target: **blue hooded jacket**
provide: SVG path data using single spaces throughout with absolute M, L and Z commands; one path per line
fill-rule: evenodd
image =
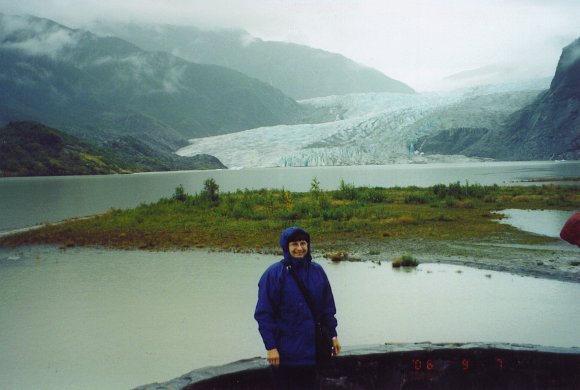
M 280 243 L 285 257 L 281 261 L 270 266 L 264 273 L 259 282 L 258 300 L 255 311 L 254 317 L 258 323 L 260 333 L 267 350 L 277 348 L 280 355 L 280 364 L 291 366 L 315 366 L 315 321 L 301 291 L 286 266 L 291 264 L 312 295 L 320 321 L 330 330 L 332 336 L 336 336 L 336 309 L 330 284 L 322 266 L 312 261 L 309 236 L 304 230 L 298 227 L 292 227 L 283 231 L 280 238 Z M 302 259 L 296 259 L 290 255 L 288 245 L 288 238 L 297 232 L 301 232 L 306 235 L 308 244 L 308 254 Z

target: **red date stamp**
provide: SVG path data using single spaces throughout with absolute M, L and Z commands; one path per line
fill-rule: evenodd
M 412 359 L 411 362 L 412 369 L 415 371 L 433 371 L 436 367 L 434 359 Z M 474 365 L 468 358 L 462 358 L 459 363 L 459 367 L 464 371 L 468 371 L 473 369 Z M 483 362 L 489 368 L 492 364 L 498 369 L 504 369 L 504 359 L 501 357 L 496 357 L 493 362 L 488 361 L 487 364 Z M 475 367 L 479 366 L 482 362 L 478 362 L 479 364 L 475 364 Z
M 432 360 L 429 360 L 423 361 L 419 359 L 413 359 L 412 362 L 413 369 L 416 371 L 420 371 L 424 368 L 429 371 L 432 371 L 434 368 L 434 364 Z

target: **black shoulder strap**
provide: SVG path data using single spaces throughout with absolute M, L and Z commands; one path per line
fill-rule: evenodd
M 314 308 L 314 303 L 311 295 L 309 291 L 302 280 L 291 265 L 287 263 L 286 268 L 293 277 L 302 293 L 316 323 L 318 321 L 318 317 Z

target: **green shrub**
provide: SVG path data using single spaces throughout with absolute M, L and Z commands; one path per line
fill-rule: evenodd
M 204 181 L 204 188 L 201 194 L 204 197 L 212 203 L 216 205 L 219 201 L 219 186 L 215 181 L 213 178 L 209 178 Z
M 426 195 L 413 193 L 409 195 L 405 196 L 404 202 L 407 204 L 426 204 L 430 202 L 430 198 Z
M 402 256 L 393 260 L 392 262 L 392 266 L 393 268 L 406 267 L 414 267 L 418 266 L 419 262 L 416 258 L 409 254 L 406 254 Z
M 376 188 L 364 188 L 360 190 L 360 194 L 359 198 L 364 202 L 377 203 L 381 203 L 387 201 L 387 197 L 383 189 L 375 187 Z
M 456 207 L 456 206 L 458 202 L 456 199 L 450 196 L 447 196 L 444 200 L 443 202 L 445 207 L 450 208 Z
M 320 181 L 315 177 L 314 177 L 311 182 L 310 192 L 311 196 L 315 199 L 319 199 L 318 198 L 322 192 L 321 188 L 320 187 Z
M 482 199 L 494 192 L 499 188 L 497 185 L 489 186 L 483 186 L 479 184 L 474 184 L 470 185 L 467 181 L 465 186 L 458 182 L 447 185 L 439 184 L 431 187 L 431 191 L 440 199 L 443 199 L 447 197 L 451 197 L 457 199 L 462 200 L 466 198 L 473 198 Z
M 187 199 L 187 195 L 182 184 L 179 185 L 179 186 L 175 188 L 175 191 L 172 197 L 172 199 L 176 201 L 183 202 Z
M 337 207 L 325 209 L 321 210 L 321 217 L 325 220 L 345 221 L 351 219 L 354 213 L 353 209 L 349 207 L 344 206 L 342 207 Z
M 340 200 L 352 200 L 356 199 L 357 195 L 357 191 L 354 185 L 350 184 L 348 184 L 343 180 L 341 178 L 339 189 L 334 194 L 334 198 Z
M 331 207 L 331 203 L 330 200 L 326 194 L 323 193 L 319 196 L 318 201 L 318 206 L 320 210 L 324 210 L 329 208 Z

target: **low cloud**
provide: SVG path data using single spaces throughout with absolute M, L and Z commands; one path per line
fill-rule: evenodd
M 258 40 L 257 38 L 249 34 L 241 34 L 240 37 L 241 44 L 243 47 L 247 47 Z
M 15 14 L 28 13 L 52 19 L 71 27 L 89 29 L 95 20 L 182 25 L 192 25 L 202 29 L 242 29 L 258 39 L 265 40 L 288 41 L 341 54 L 411 85 L 418 90 L 450 74 L 498 63 L 518 64 L 518 68 L 533 68 L 533 72 L 544 76 L 554 72 L 562 47 L 571 42 L 560 43 L 562 37 L 573 37 L 577 34 L 580 17 L 580 2 L 576 0 L 442 0 L 435 2 L 426 1 L 368 0 L 347 1 L 325 0 L 184 0 L 127 0 L 120 2 L 115 0 L 0 0 L 0 12 Z M 25 49 L 48 53 L 66 42 L 67 36 L 54 36 L 46 48 L 39 48 L 39 42 L 28 42 Z M 251 36 L 241 36 L 242 45 L 252 44 Z
M 43 21 L 33 20 L 27 17 L 9 17 L 0 15 L 0 47 L 7 49 L 13 49 L 22 51 L 30 55 L 41 55 L 56 58 L 64 48 L 73 46 L 78 43 L 78 38 L 73 30 L 61 28 L 53 28 L 49 22 Z
M 181 90 L 182 81 L 182 77 L 185 70 L 185 66 L 172 66 L 169 70 L 164 76 L 163 81 L 162 79 L 163 90 L 168 93 L 175 93 Z

